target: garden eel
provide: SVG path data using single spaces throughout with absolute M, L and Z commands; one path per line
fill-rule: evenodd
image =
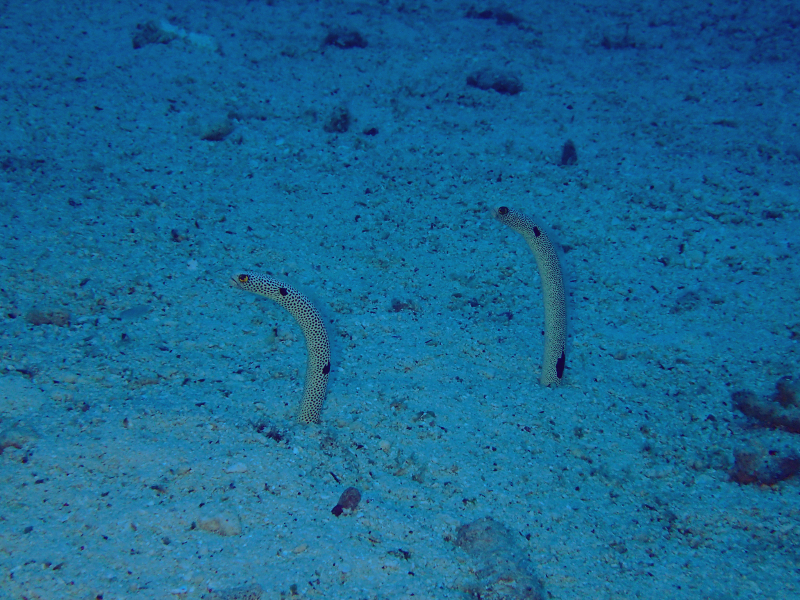
M 495 218 L 523 236 L 533 252 L 541 278 L 544 301 L 545 329 L 544 354 L 540 383 L 545 386 L 557 385 L 561 383 L 565 367 L 566 323 L 566 300 L 562 273 L 556 249 L 547 235 L 537 223 L 517 210 L 500 205 L 493 213 Z
M 257 294 L 273 300 L 288 311 L 301 327 L 306 341 L 308 357 L 303 396 L 298 419 L 302 423 L 319 423 L 321 410 L 326 391 L 331 366 L 330 359 L 330 346 L 326 330 L 321 315 L 309 299 L 291 286 L 265 274 L 250 272 L 242 272 L 231 277 L 231 286 Z

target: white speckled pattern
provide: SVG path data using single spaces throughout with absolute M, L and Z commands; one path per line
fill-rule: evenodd
M 523 236 L 533 251 L 542 282 L 545 318 L 545 348 L 540 383 L 545 386 L 557 385 L 561 383 L 565 366 L 566 322 L 566 301 L 562 273 L 557 253 L 554 246 L 544 230 L 531 219 L 515 209 L 502 206 L 493 211 L 495 218 Z
M 300 325 L 306 340 L 308 359 L 303 397 L 298 418 L 301 423 L 318 423 L 326 391 L 330 367 L 330 346 L 326 330 L 320 314 L 308 298 L 292 287 L 268 275 L 251 272 L 243 272 L 230 277 L 233 286 L 271 299 L 286 309 Z

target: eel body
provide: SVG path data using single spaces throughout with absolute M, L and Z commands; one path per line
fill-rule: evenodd
M 512 208 L 501 206 L 494 210 L 495 218 L 523 236 L 533 252 L 541 278 L 543 292 L 545 325 L 544 354 L 540 383 L 545 386 L 556 386 L 560 384 L 564 375 L 567 327 L 566 314 L 566 301 L 563 277 L 558 255 L 554 245 L 545 232 L 533 219 Z
M 269 298 L 287 310 L 301 327 L 306 341 L 308 359 L 303 396 L 298 417 L 300 423 L 319 423 L 321 410 L 325 396 L 331 366 L 330 357 L 330 346 L 327 333 L 320 313 L 307 297 L 291 286 L 268 275 L 254 272 L 242 272 L 231 276 L 231 286 Z

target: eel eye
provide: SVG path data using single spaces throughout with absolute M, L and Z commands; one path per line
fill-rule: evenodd
M 246 284 L 249 280 L 249 276 L 245 274 L 240 274 L 238 277 L 238 281 L 243 284 Z
M 502 206 L 498 208 L 497 211 L 499 215 L 504 215 L 508 214 L 509 210 L 509 208 L 505 206 Z

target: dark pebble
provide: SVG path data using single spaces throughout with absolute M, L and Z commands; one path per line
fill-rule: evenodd
M 353 487 L 349 487 L 344 490 L 337 503 L 331 511 L 336 517 L 340 516 L 345 509 L 351 511 L 353 511 L 359 504 L 361 497 L 360 491 Z
M 800 408 L 790 405 L 785 407 L 781 404 L 782 396 L 765 399 L 760 399 L 751 391 L 737 391 L 732 394 L 733 408 L 754 419 L 762 426 L 787 431 L 795 434 L 800 433 Z
M 734 466 L 730 473 L 731 481 L 741 484 L 773 485 L 794 477 L 800 470 L 800 458 L 793 449 L 772 450 L 765 452 L 759 447 L 738 449 L 734 454 Z
M 783 376 L 776 384 L 776 391 L 774 397 L 775 401 L 785 408 L 793 406 L 798 406 L 798 395 L 800 395 L 800 382 L 796 381 L 792 376 Z
M 562 152 L 560 162 L 560 166 L 569 166 L 577 164 L 578 159 L 576 147 L 572 140 L 567 140 L 564 144 L 562 148 Z
M 348 131 L 351 123 L 351 117 L 349 112 L 346 107 L 338 107 L 332 111 L 332 113 L 323 127 L 324 131 L 330 133 L 344 133 Z
M 70 323 L 70 316 L 67 311 L 58 309 L 44 311 L 36 309 L 31 309 L 25 316 L 26 321 L 32 325 L 36 326 L 45 325 L 68 326 Z
M 132 39 L 132 44 L 134 49 L 139 49 L 149 44 L 167 44 L 178 37 L 175 33 L 167 32 L 163 31 L 153 20 L 142 24 L 137 24 L 137 32 Z

